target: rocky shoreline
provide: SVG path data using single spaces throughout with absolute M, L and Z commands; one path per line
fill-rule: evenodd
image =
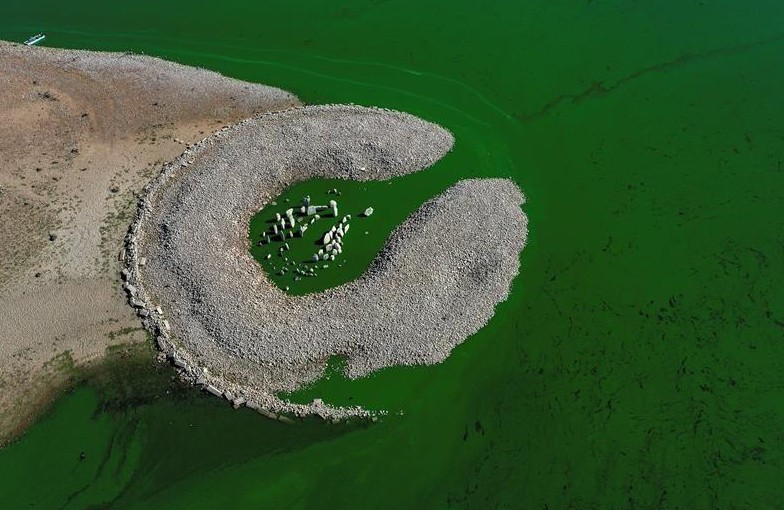
M 124 286 L 132 306 L 182 377 L 215 395 L 279 419 L 313 414 L 335 420 L 373 415 L 360 407 L 330 407 L 317 399 L 307 405 L 285 402 L 274 395 L 278 392 L 295 390 L 320 378 L 330 355 L 345 356 L 347 377 L 356 378 L 388 366 L 438 363 L 448 356 L 452 348 L 480 329 L 493 315 L 495 305 L 506 298 L 519 266 L 519 254 L 525 243 L 528 221 L 521 210 L 524 197 L 512 180 L 490 179 L 462 181 L 421 207 L 398 228 L 366 273 L 359 279 L 322 293 L 293 297 L 274 287 L 248 252 L 247 225 L 251 215 L 294 182 L 317 177 L 362 180 L 385 180 L 429 167 L 452 149 L 453 136 L 441 127 L 404 113 L 354 106 L 332 105 L 300 108 L 253 118 L 221 131 L 191 147 L 147 186 L 126 239 Z

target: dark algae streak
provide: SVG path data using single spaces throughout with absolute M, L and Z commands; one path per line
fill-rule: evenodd
M 105 382 L 93 381 L 63 397 L 19 441 L 0 451 L 0 505 L 4 508 L 273 508 L 774 509 L 784 502 L 784 225 L 783 162 L 784 4 L 772 0 L 669 3 L 648 1 L 538 2 L 322 2 L 104 3 L 11 2 L 0 19 L 1 38 L 21 41 L 38 32 L 46 33 L 45 46 L 143 52 L 289 90 L 307 103 L 358 103 L 402 110 L 444 126 L 455 134 L 455 150 L 440 163 L 449 169 L 423 173 L 368 193 L 381 224 L 369 234 L 378 244 L 412 209 L 464 177 L 513 177 L 526 194 L 530 233 L 511 295 L 484 329 L 459 346 L 444 363 L 429 367 L 390 368 L 354 382 L 333 375 L 288 398 L 389 410 L 391 414 L 375 424 L 336 424 L 307 420 L 289 426 L 171 384 L 169 372 L 150 386 L 154 399 L 129 383 L 107 394 Z M 300 184 L 291 200 L 318 193 L 325 183 Z M 334 284 L 354 276 L 336 271 Z

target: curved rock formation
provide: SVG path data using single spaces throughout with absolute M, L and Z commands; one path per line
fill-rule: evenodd
M 481 328 L 493 315 L 495 305 L 506 298 L 519 264 L 518 256 L 525 243 L 527 220 L 520 207 L 525 199 L 515 184 L 505 179 L 464 180 L 421 207 L 392 234 L 386 246 L 361 278 L 325 292 L 297 297 L 287 295 L 272 284 L 248 252 L 247 225 L 252 214 L 294 182 L 316 177 L 364 180 L 387 179 L 429 167 L 453 147 L 452 135 L 436 125 L 403 113 L 350 106 L 321 106 L 296 109 L 248 120 L 212 136 L 171 165 L 150 186 L 128 238 L 127 290 L 144 321 L 186 377 L 229 399 L 268 411 L 339 417 L 368 414 L 360 408 L 331 408 L 317 401 L 309 405 L 291 404 L 275 397 L 276 392 L 294 390 L 321 377 L 329 356 L 339 354 L 347 358 L 346 374 L 354 379 L 389 365 L 434 364 L 446 358 L 453 347 Z M 138 267 L 143 256 L 147 265 Z

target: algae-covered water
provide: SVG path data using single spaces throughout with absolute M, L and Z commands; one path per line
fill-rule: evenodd
M 385 181 L 349 181 L 337 179 L 314 179 L 294 184 L 253 216 L 249 225 L 249 242 L 251 255 L 256 259 L 272 282 L 292 295 L 300 295 L 324 290 L 350 281 L 360 276 L 370 264 L 383 246 L 391 231 L 424 202 L 440 191 L 440 185 L 453 174 L 449 170 L 451 157 L 435 165 L 430 171 Z M 339 226 L 350 228 L 342 238 L 342 250 L 334 260 L 325 259 L 324 234 Z M 304 197 L 308 197 L 311 204 L 329 207 L 330 201 L 335 201 L 339 215 L 335 218 L 330 208 L 310 217 L 300 211 Z M 289 237 L 283 239 L 277 233 L 276 213 L 289 226 L 285 212 L 293 208 L 292 216 L 296 222 L 296 228 L 279 229 Z M 317 262 L 311 258 L 321 252 L 321 256 Z M 369 216 L 364 213 L 369 209 L 373 210 Z M 304 225 L 308 230 L 299 230 Z M 436 171 L 437 177 L 430 175 Z
M 288 89 L 308 103 L 352 102 L 401 109 L 439 123 L 456 133 L 456 149 L 443 163 L 390 190 L 383 209 L 388 218 L 399 217 L 462 177 L 512 176 L 527 194 L 531 233 L 511 295 L 487 327 L 456 349 L 446 362 L 435 367 L 395 368 L 353 383 L 334 376 L 295 396 L 388 409 L 391 416 L 373 425 L 281 424 L 172 385 L 165 376 L 143 392 L 104 392 L 98 379 L 62 398 L 19 442 L 0 451 L 0 505 L 4 508 L 522 508 L 526 509 L 779 508 L 784 504 L 784 186 L 784 4 L 778 1 L 478 1 L 228 2 L 13 2 L 2 9 L 0 38 L 18 40 L 43 30 L 50 46 L 144 52 Z

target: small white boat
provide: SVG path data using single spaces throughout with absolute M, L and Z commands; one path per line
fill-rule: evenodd
M 26 45 L 30 46 L 35 44 L 45 39 L 45 35 L 41 33 L 38 34 L 27 39 L 24 43 Z

